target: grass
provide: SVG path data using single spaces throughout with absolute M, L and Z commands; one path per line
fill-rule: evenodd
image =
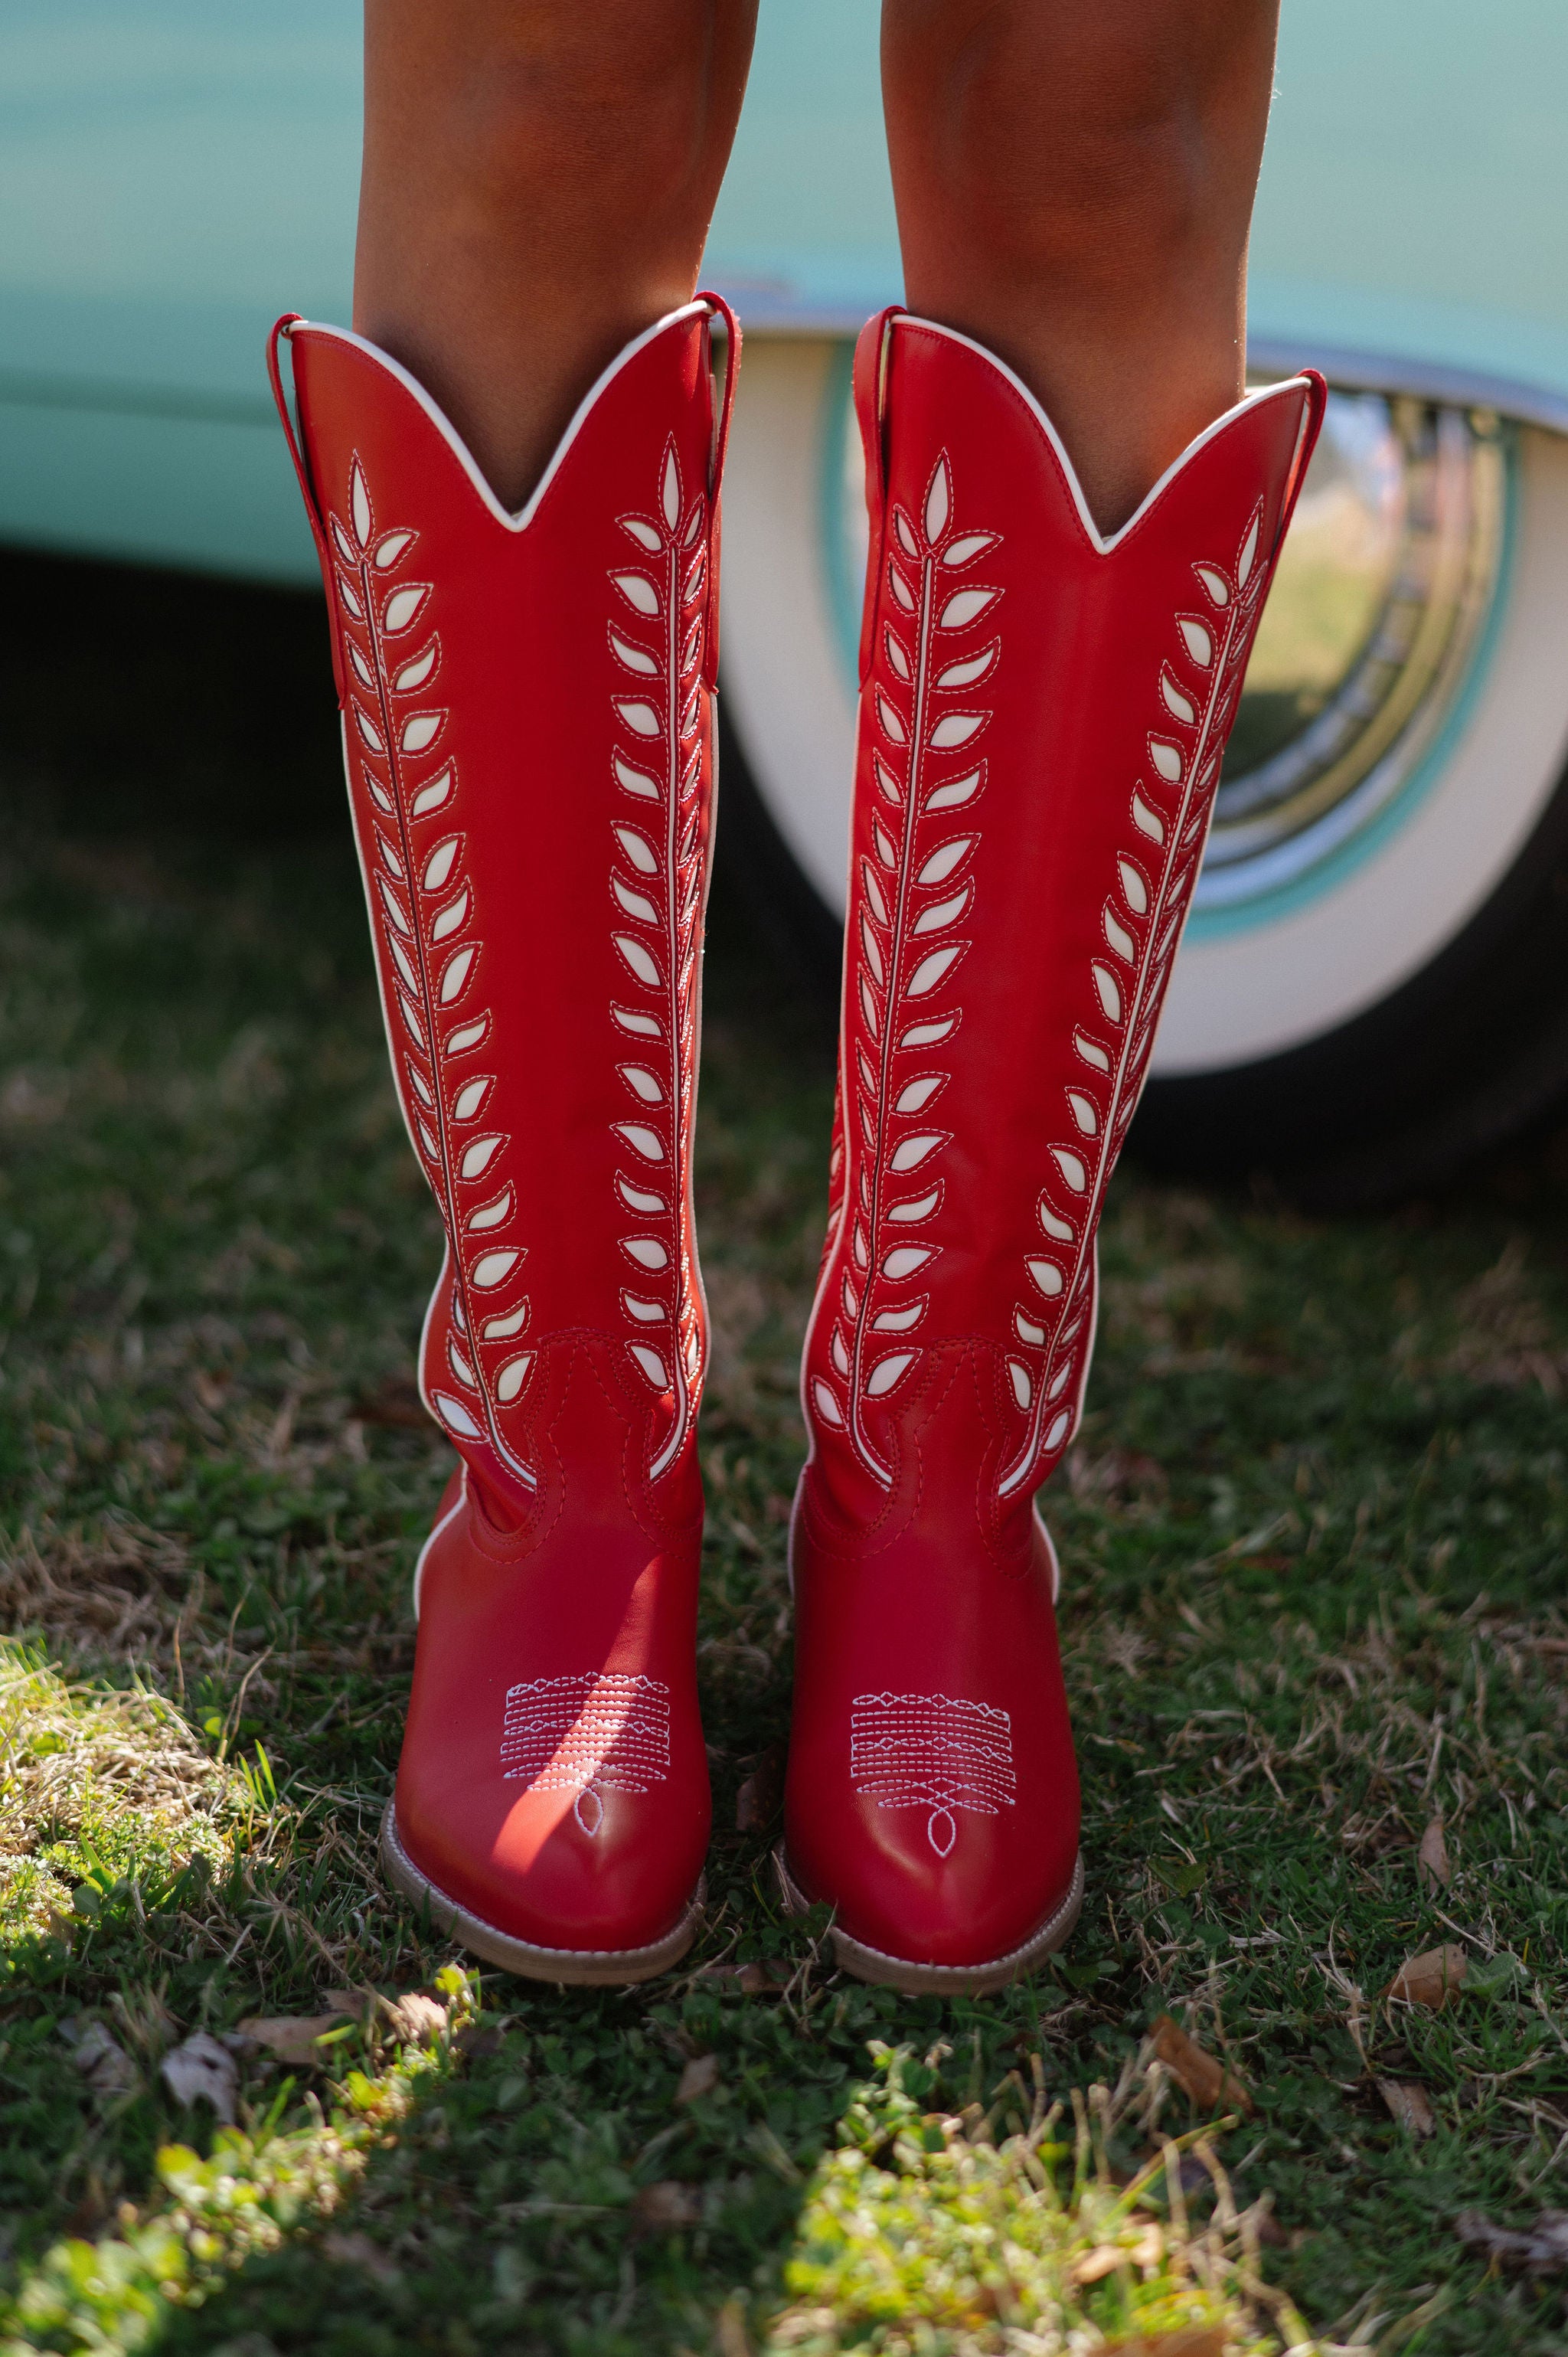
M 1028 1985 L 982 2003 L 907 2000 L 836 1977 L 815 1925 L 779 1921 L 766 1869 L 790 1660 L 784 1523 L 800 1449 L 794 1366 L 822 1221 L 832 1051 L 820 1017 L 760 955 L 725 886 L 715 896 L 698 1191 L 717 1346 L 702 1438 L 709 1495 L 701 1674 L 718 1800 L 707 1932 L 688 1969 L 641 1992 L 559 1992 L 466 1973 L 380 1883 L 373 1853 L 413 1647 L 407 1577 L 448 1460 L 409 1402 L 412 1350 L 437 1242 L 388 1086 L 310 607 L 41 563 L 27 565 L 0 796 L 0 1609 L 12 1631 L 0 1667 L 0 2349 L 394 2357 L 410 2351 L 1014 2352 L 1105 2347 L 1256 2351 L 1294 2342 L 1414 2352 L 1559 2351 L 1568 2322 L 1560 2279 L 1494 2272 L 1454 2231 L 1466 2208 L 1515 2225 L 1562 2201 L 1568 2129 L 1568 1779 L 1565 1775 L 1568 1268 L 1550 1145 L 1468 1195 L 1378 1222 L 1316 1225 L 1262 1199 L 1207 1197 L 1123 1175 L 1105 1229 L 1102 1333 L 1084 1434 L 1046 1503 L 1064 1555 L 1063 1632 L 1085 1779 L 1089 1901 L 1069 1954 Z M 1184 2021 L 1251 2096 L 1210 2130 L 1149 2041 L 1162 2012 Z M 177 2101 L 161 2064 L 195 2033 L 230 2042 L 236 2120 Z M 1404 1956 L 1447 1940 L 1473 1960 L 1460 1999 L 1434 2014 L 1380 1996 Z M 331 2014 L 325 2042 L 285 2061 L 242 2021 Z M 1423 2090 L 1432 2132 L 1399 2126 L 1382 2085 Z M 1452 1879 L 1422 1879 L 1416 1849 L 1437 1822 Z M 389 2002 L 413 1989 L 438 1996 L 421 2029 Z

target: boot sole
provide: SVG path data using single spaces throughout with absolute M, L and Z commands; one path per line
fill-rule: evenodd
M 578 1950 L 546 1947 L 519 1940 L 478 1917 L 435 1886 L 410 1857 L 398 1833 L 393 1802 L 389 1800 L 381 1820 L 380 1844 L 382 1867 L 391 1883 L 417 1908 L 427 1908 L 432 1921 L 471 1953 L 520 1976 L 545 1982 L 578 1986 L 631 1986 L 655 1977 L 673 1965 L 692 1944 L 702 1920 L 706 1881 L 702 1878 L 677 1926 L 660 1941 L 643 1947 L 622 1950 Z
M 983 1994 L 1001 1988 L 1026 1975 L 1066 1943 L 1078 1921 L 1083 1900 L 1084 1880 L 1081 1853 L 1077 1857 L 1068 1892 L 1059 1906 L 1029 1940 L 1004 1956 L 975 1965 L 950 1966 L 900 1958 L 857 1941 L 833 1925 L 828 1927 L 838 1964 L 846 1972 L 864 1982 L 892 1987 L 905 1994 Z M 804 1914 L 811 1903 L 794 1882 L 781 1845 L 774 1853 L 774 1864 L 786 1908 L 793 1915 Z

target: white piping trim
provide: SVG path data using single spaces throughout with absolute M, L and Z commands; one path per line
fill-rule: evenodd
M 428 393 L 400 362 L 352 330 L 298 318 L 285 330 L 290 341 L 297 331 L 336 340 L 363 353 L 392 377 L 418 404 L 453 452 L 491 517 L 506 530 L 515 533 L 526 531 L 590 413 L 613 379 L 652 340 L 678 323 L 694 316 L 709 317 L 712 307 L 699 298 L 662 317 L 627 345 L 597 378 L 579 404 L 527 502 L 515 513 L 503 508 L 460 436 Z
M 425 1538 L 417 1558 L 412 1586 L 413 1611 L 416 1625 L 419 1618 L 422 1586 L 427 1559 L 436 1541 L 463 1511 L 467 1501 L 467 1469 L 465 1461 L 461 1466 L 460 1483 L 457 1496 L 451 1507 L 440 1516 Z
M 1008 383 L 1027 406 L 1050 444 L 1061 468 L 1086 536 L 1096 554 L 1110 555 L 1144 519 L 1173 480 L 1192 462 L 1202 449 L 1250 407 L 1283 395 L 1309 393 L 1309 380 L 1300 375 L 1251 390 L 1202 431 L 1160 477 L 1126 522 L 1109 537 L 1101 534 L 1094 522 L 1074 468 L 1059 435 L 1041 404 L 1014 371 L 983 345 L 957 330 L 908 313 L 900 313 L 892 323 L 896 329 L 906 323 L 948 339 L 977 355 Z

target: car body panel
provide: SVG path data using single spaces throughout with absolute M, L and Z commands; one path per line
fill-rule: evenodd
M 250 0 L 220 12 L 207 0 L 8 0 L 0 40 L 0 535 L 20 543 L 306 582 L 315 564 L 265 392 L 261 341 L 279 309 L 345 320 L 349 299 L 360 106 L 359 0 Z M 1450 393 L 1568 428 L 1568 216 L 1560 156 L 1568 65 L 1568 13 L 1558 0 L 1500 0 L 1482 22 L 1454 0 L 1289 0 L 1254 233 L 1251 297 L 1254 355 L 1265 365 L 1316 358 L 1339 381 Z M 900 287 L 878 95 L 876 0 L 776 0 L 762 14 L 752 83 L 706 265 L 752 329 L 848 331 Z

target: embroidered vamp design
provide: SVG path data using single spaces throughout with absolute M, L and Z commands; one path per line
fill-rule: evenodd
M 508 1689 L 500 1750 L 503 1778 L 539 1791 L 560 1790 L 575 1792 L 574 1813 L 585 1834 L 596 1835 L 602 1822 L 604 1791 L 642 1794 L 667 1778 L 670 1763 L 670 1690 L 663 1682 L 643 1675 L 603 1672 L 521 1682 Z
M 993 1816 L 1016 1803 L 1010 1714 L 981 1703 L 942 1695 L 881 1693 L 854 1696 L 851 1722 L 851 1776 L 856 1793 L 888 1810 L 927 1809 L 927 1838 L 938 1857 L 950 1855 L 957 1835 L 957 1811 Z

